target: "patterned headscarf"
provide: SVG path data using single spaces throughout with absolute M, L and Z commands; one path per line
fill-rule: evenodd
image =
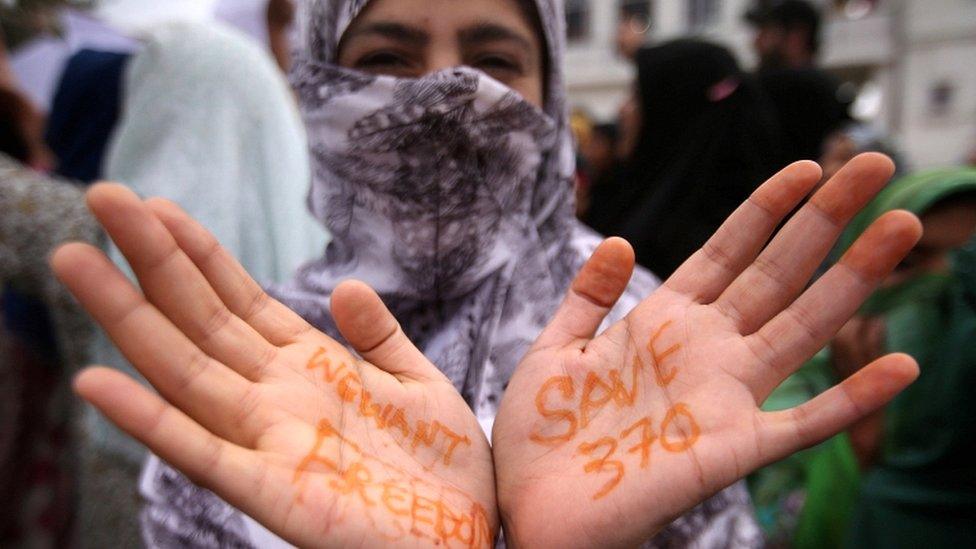
M 539 3 L 551 68 L 544 111 L 540 112 L 517 94 L 479 72 L 464 67 L 417 79 L 378 77 L 337 67 L 338 39 L 367 2 L 351 1 L 314 1 L 305 5 L 305 49 L 298 54 L 292 76 L 307 124 L 314 165 L 310 205 L 314 215 L 332 230 L 334 240 L 325 257 L 302 268 L 291 283 L 274 289 L 274 295 L 328 334 L 338 337 L 328 307 L 331 290 L 343 280 L 356 277 L 377 289 L 414 343 L 450 378 L 489 429 L 502 392 L 519 359 L 551 316 L 571 278 L 598 239 L 583 229 L 573 218 L 574 163 L 561 70 L 564 31 L 561 4 L 549 1 Z M 631 305 L 655 287 L 652 278 L 643 273 L 636 278 Z
M 342 341 L 328 310 L 332 290 L 342 281 L 354 277 L 373 286 L 396 316 L 406 334 L 455 385 L 488 433 L 505 388 L 520 359 L 553 315 L 572 278 L 602 239 L 575 220 L 573 212 L 574 157 L 562 70 L 565 31 L 562 3 L 558 0 L 536 0 L 548 54 L 547 98 L 541 110 L 481 72 L 468 68 L 451 69 L 417 79 L 369 75 L 337 66 L 338 41 L 368 0 L 308 0 L 302 8 L 303 46 L 296 56 L 292 78 L 306 122 L 313 160 L 313 182 L 308 204 L 334 237 L 324 257 L 303 267 L 290 283 L 270 289 L 272 294 L 324 332 Z M 757 534 L 745 490 L 737 485 L 682 518 L 660 536 L 661 544 L 704 542 L 706 547 L 740 545 Z M 657 287 L 655 278 L 640 269 L 607 322 L 617 321 Z M 160 478 L 159 485 L 173 486 L 173 477 L 166 471 L 147 474 Z M 206 522 L 198 530 L 215 531 L 215 524 Z

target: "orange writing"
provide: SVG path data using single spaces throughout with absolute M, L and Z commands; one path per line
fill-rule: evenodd
M 602 410 L 612 399 L 619 408 L 631 407 L 636 399 L 639 376 L 639 372 L 644 368 L 639 358 L 635 356 L 632 367 L 632 377 L 630 391 L 624 384 L 621 378 L 621 370 L 613 370 L 609 372 L 609 383 L 605 382 L 593 372 L 589 372 L 585 380 L 580 407 L 580 428 L 588 427 L 592 412 Z M 594 397 L 594 393 L 600 396 Z
M 651 354 L 657 384 L 662 387 L 666 386 L 672 382 L 678 373 L 676 368 L 665 369 L 664 364 L 664 360 L 676 352 L 681 348 L 681 344 L 673 344 L 660 354 L 656 351 L 656 344 L 666 329 L 672 325 L 674 321 L 668 321 L 659 328 L 652 337 L 647 345 L 647 349 Z
M 700 428 L 687 406 L 679 403 L 675 405 L 668 411 L 662 423 L 660 439 L 662 447 L 669 452 L 682 452 L 692 447 L 697 441 L 700 435 Z M 671 440 L 668 433 L 673 424 L 680 433 L 681 437 L 679 441 L 675 442 Z M 687 426 L 687 430 L 675 421 L 683 417 Z
M 595 373 L 589 372 L 585 380 L 579 409 L 580 417 L 580 424 L 582 428 L 586 428 L 590 420 L 590 414 L 595 410 L 600 410 L 609 402 L 612 397 L 612 390 L 610 386 L 602 381 Z
M 621 432 L 620 437 L 621 440 L 625 439 L 631 435 L 635 430 L 640 429 L 640 442 L 636 445 L 628 449 L 628 453 L 633 453 L 640 452 L 641 457 L 640 468 L 646 468 L 649 463 L 651 445 L 657 438 L 651 426 L 651 418 L 645 417 L 640 420 L 630 427 Z
M 309 361 L 307 366 L 307 370 L 322 370 L 322 377 L 328 383 L 335 383 L 336 391 L 341 402 L 356 405 L 356 410 L 361 417 L 372 420 L 377 428 L 398 434 L 404 445 L 414 451 L 420 446 L 439 449 L 441 453 L 440 459 L 444 465 L 450 465 L 453 454 L 460 445 L 471 445 L 470 439 L 455 432 L 437 421 L 429 423 L 422 420 L 411 422 L 403 408 L 374 402 L 372 394 L 363 386 L 361 375 L 342 361 L 335 365 L 324 348 L 320 348 Z
M 567 431 L 560 435 L 545 436 L 538 433 L 534 433 L 530 435 L 531 440 L 544 444 L 559 444 L 572 439 L 577 431 L 577 420 L 575 415 L 571 410 L 565 409 L 552 410 L 546 407 L 546 395 L 553 390 L 558 390 L 564 399 L 572 398 L 574 393 L 573 380 L 568 376 L 560 376 L 551 378 L 545 382 L 536 395 L 536 406 L 539 414 L 548 419 L 567 423 Z
M 535 398 L 536 410 L 546 422 L 528 435 L 532 441 L 546 445 L 557 446 L 573 440 L 579 432 L 588 428 L 598 414 L 612 404 L 620 411 L 635 407 L 645 364 L 638 352 L 633 358 L 629 375 L 625 371 L 625 365 L 602 374 L 597 371 L 586 371 L 578 394 L 573 377 L 566 375 L 550 377 L 539 389 Z M 691 450 L 701 436 L 701 429 L 687 405 L 679 402 L 668 409 L 657 431 L 651 417 L 643 417 L 621 431 L 617 437 L 596 435 L 598 439 L 578 444 L 576 454 L 592 458 L 583 464 L 584 473 L 607 477 L 606 481 L 592 498 L 598 500 L 613 492 L 626 476 L 627 470 L 625 459 L 631 455 L 639 456 L 638 466 L 646 470 L 650 465 L 652 447 L 657 441 L 666 452 L 675 453 Z M 679 367 L 664 364 L 681 349 L 681 344 L 675 343 L 659 352 L 661 339 L 674 322 L 669 320 L 658 328 L 647 343 L 657 385 L 664 388 L 678 376 Z M 617 449 L 624 441 L 636 443 L 626 448 L 626 453 L 616 458 Z M 629 419 L 632 413 L 609 417 L 615 422 Z M 630 387 L 624 382 L 629 377 Z M 558 401 L 565 403 L 557 408 Z
M 420 540 L 426 545 L 436 545 L 468 547 L 492 547 L 493 533 L 484 509 L 463 492 L 450 486 L 434 485 L 370 454 L 364 452 L 358 445 L 342 436 L 326 419 L 319 423 L 315 444 L 311 451 L 298 465 L 293 480 L 299 487 L 299 503 L 312 475 L 324 475 L 327 480 L 325 485 L 339 496 L 350 497 L 360 502 L 378 534 L 394 542 L 408 535 Z M 344 468 L 324 453 L 324 446 L 329 439 L 341 443 L 344 459 L 350 463 Z M 377 473 L 389 478 L 378 480 Z M 377 515 L 386 520 L 377 523 Z
M 537 392 L 535 401 L 537 410 L 542 417 L 550 421 L 565 423 L 565 432 L 557 435 L 544 435 L 539 432 L 530 433 L 530 439 L 541 444 L 558 445 L 573 439 L 579 430 L 588 427 L 594 415 L 612 402 L 620 409 L 631 407 L 635 404 L 639 385 L 640 373 L 643 369 L 643 365 L 639 358 L 635 357 L 631 370 L 630 389 L 623 382 L 623 368 L 610 371 L 605 379 L 593 372 L 588 372 L 584 380 L 579 402 L 571 402 L 570 408 L 549 408 L 549 394 L 555 393 L 564 400 L 569 401 L 574 400 L 575 392 L 573 379 L 568 376 L 556 376 L 547 380 Z
M 586 442 L 579 445 L 579 454 L 592 455 L 602 448 L 606 449 L 605 453 L 583 465 L 583 471 L 588 474 L 611 473 L 612 477 L 593 496 L 594 500 L 601 499 L 613 491 L 620 483 L 626 475 L 626 464 L 619 459 L 612 459 L 617 450 L 619 443 L 637 433 L 639 437 L 637 444 L 627 449 L 627 454 L 640 454 L 639 468 L 646 469 L 649 465 L 652 445 L 659 441 L 662 447 L 669 452 L 680 452 L 688 450 L 696 443 L 700 435 L 700 429 L 687 405 L 679 403 L 668 410 L 660 427 L 660 436 L 654 432 L 651 417 L 644 417 L 622 431 L 618 437 L 603 437 L 593 442 Z M 680 436 L 679 440 L 668 432 L 678 430 Z
M 471 443 L 467 437 L 462 437 L 449 429 L 435 420 L 429 425 L 422 420 L 417 422 L 412 443 L 412 448 L 416 448 L 420 444 L 430 447 L 433 446 L 435 440 L 438 434 L 442 434 L 450 441 L 447 449 L 444 454 L 443 460 L 445 465 L 450 465 L 451 457 L 457 446 L 462 443 Z
M 617 446 L 617 441 L 611 437 L 604 437 L 593 443 L 582 443 L 579 447 L 579 452 L 588 455 L 594 453 L 601 447 L 606 447 L 607 451 L 603 456 L 589 462 L 584 465 L 584 472 L 589 473 L 612 472 L 613 476 L 597 493 L 592 496 L 594 500 L 601 499 L 611 492 L 620 483 L 624 476 L 625 472 L 625 468 L 623 463 L 617 460 L 608 459 L 615 453 Z

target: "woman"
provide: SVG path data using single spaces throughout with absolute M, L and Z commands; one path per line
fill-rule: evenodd
M 976 353 L 972 344 L 976 331 L 976 250 L 973 239 L 976 229 L 976 171 L 969 168 L 925 171 L 896 181 L 854 223 L 841 245 L 851 242 L 859 230 L 883 212 L 899 207 L 919 215 L 926 230 L 920 243 L 865 306 L 861 313 L 841 332 L 834 346 L 834 365 L 842 376 L 856 370 L 856 359 L 891 351 L 912 353 L 918 359 L 922 372 L 917 383 L 900 395 L 886 409 L 855 425 L 849 432 L 851 446 L 865 472 L 846 541 L 853 546 L 886 546 L 927 544 L 934 547 L 969 546 L 976 542 L 976 527 L 971 519 L 976 513 L 976 471 L 971 457 L 976 449 L 976 408 L 970 395 L 976 384 Z M 876 325 L 879 338 L 864 338 Z
M 487 433 L 513 369 L 558 302 L 560 292 L 585 255 L 600 242 L 572 219 L 572 199 L 566 186 L 572 166 L 567 164 L 563 91 L 557 72 L 544 84 L 543 41 L 536 43 L 533 57 L 523 54 L 514 59 L 510 43 L 470 41 L 465 47 L 478 67 L 498 79 L 513 82 L 538 105 L 548 102 L 546 118 L 503 88 L 498 109 L 477 117 L 468 103 L 482 84 L 476 73 L 465 74 L 444 86 L 444 95 L 429 83 L 396 82 L 397 90 L 370 89 L 368 72 L 390 72 L 408 77 L 425 74 L 398 58 L 376 58 L 375 54 L 377 36 L 365 35 L 371 23 L 348 24 L 346 48 L 318 41 L 343 35 L 337 18 L 347 7 L 322 4 L 311 15 L 314 59 L 299 60 L 293 79 L 305 112 L 318 175 L 311 196 L 313 212 L 336 236 L 326 258 L 303 269 L 292 283 L 275 290 L 277 296 L 321 330 L 338 336 L 326 304 L 335 285 L 348 277 L 367 281 L 390 304 L 407 334 L 448 377 L 473 408 Z M 199 526 L 172 529 L 174 515 L 204 522 L 207 517 L 171 508 L 174 501 L 186 500 L 173 492 L 171 474 L 152 463 L 146 475 L 150 502 L 147 537 L 151 540 L 192 537 Z M 385 115 L 401 123 L 388 128 L 373 128 L 346 150 L 330 150 L 352 123 L 373 123 Z M 721 514 L 738 514 L 745 527 L 751 527 L 743 493 L 736 491 L 724 496 L 729 502 L 712 505 Z M 514 149 L 491 151 L 491 141 L 504 140 L 509 135 L 539 141 L 544 149 L 525 153 Z M 642 273 L 631 287 L 630 305 L 655 286 L 650 277 Z M 448 108 L 470 127 L 463 132 L 450 119 L 438 114 Z M 387 150 L 400 155 L 385 166 L 376 161 Z M 539 17 L 524 18 L 527 30 L 542 29 Z M 335 120 L 351 113 L 369 114 L 380 109 L 372 118 Z M 340 71 L 337 61 L 345 67 L 366 67 L 365 72 Z M 472 144 L 451 142 L 470 137 Z M 520 7 L 531 14 L 535 6 Z M 523 63 L 520 69 L 504 63 Z M 524 76 L 533 70 L 538 78 Z
M 255 278 L 267 283 L 284 281 L 307 259 L 320 255 L 327 238 L 321 227 L 308 217 L 303 206 L 311 176 L 305 131 L 286 82 L 263 48 L 230 29 L 187 23 L 174 23 L 158 27 L 127 65 L 121 116 L 106 157 L 107 177 L 124 182 L 141 196 L 161 196 L 180 202 L 229 248 Z M 89 436 L 86 451 L 86 482 L 81 503 L 86 539 L 99 546 L 104 544 L 119 532 L 114 523 L 136 524 L 138 515 L 132 503 L 137 497 L 135 486 L 146 451 L 94 413 L 87 413 L 85 423 Z M 99 332 L 93 354 L 96 362 L 136 373 L 104 334 Z M 108 250 L 116 265 L 125 266 L 125 260 L 116 248 Z
M 819 210 L 842 224 L 885 182 L 891 164 L 881 156 L 862 156 L 823 189 L 756 262 L 786 266 L 775 281 L 750 264 L 777 224 L 820 179 L 811 163 L 795 164 L 757 192 L 754 204 L 747 204 L 711 242 L 730 262 L 700 252 L 668 284 L 622 317 L 653 284 L 645 272 L 630 283 L 634 255 L 621 239 L 602 243 L 572 284 L 570 279 L 597 238 L 572 221 L 572 160 L 561 93 L 562 14 L 558 2 L 473 1 L 377 0 L 317 3 L 305 14 L 309 44 L 295 71 L 316 162 L 311 208 L 335 234 L 326 257 L 305 267 L 270 299 L 216 241 L 174 204 L 156 200 L 145 203 L 115 185 L 92 190 L 89 202 L 135 270 L 146 297 L 89 247 L 68 245 L 55 256 L 54 267 L 127 356 L 176 408 L 112 371 L 97 368 L 79 377 L 78 391 L 166 460 L 289 542 L 301 545 L 491 545 L 502 517 L 509 541 L 525 545 L 638 544 L 661 532 L 660 543 L 750 544 L 755 534 L 739 485 L 672 522 L 745 472 L 830 434 L 888 399 L 912 379 L 915 365 L 906 356 L 885 357 L 839 388 L 789 414 L 762 416 L 755 406 L 797 360 L 818 347 L 883 271 L 892 267 L 918 237 L 917 220 L 901 212 L 880 219 L 834 273 L 787 309 L 838 233 Z M 143 481 L 153 505 L 146 514 L 150 544 L 193 543 L 271 544 L 273 538 L 232 509 L 163 466 L 154 468 Z M 616 432 L 653 408 L 663 455 L 650 428 L 630 432 L 644 443 L 628 457 L 633 474 L 607 479 L 619 460 L 600 455 L 606 441 L 587 442 L 596 431 Z M 550 409 L 550 398 L 572 400 L 584 378 L 586 400 L 577 412 Z M 367 279 L 396 310 L 399 324 L 372 290 L 348 277 Z M 827 292 L 849 298 L 815 309 Z M 479 427 L 493 423 L 491 449 Z M 843 406 L 844 393 L 856 394 L 857 408 Z M 609 313 L 608 330 L 591 339 Z M 657 465 L 647 470 L 652 444 Z M 652 343 L 634 341 L 653 331 Z
M 79 410 L 73 404 L 68 379 L 90 360 L 88 347 L 94 335 L 93 324 L 53 275 L 45 259 L 57 245 L 73 240 L 100 243 L 100 235 L 94 219 L 84 207 L 82 190 L 70 181 L 49 179 L 0 151 L 0 286 L 15 288 L 18 296 L 28 296 L 47 307 L 52 338 L 39 341 L 35 326 L 18 316 L 19 326 L 0 322 L 0 478 L 0 494 L 9 509 L 0 521 L 0 544 L 15 546 L 56 546 L 70 544 L 78 517 L 74 504 L 78 496 L 79 472 L 79 441 L 73 419 Z
M 292 0 L 251 0 L 244 2 L 237 0 L 219 0 L 214 7 L 214 14 L 216 19 L 232 26 L 254 38 L 260 44 L 267 45 L 278 66 L 286 72 L 290 69 L 291 55 L 290 33 L 294 23 L 295 7 Z
M 785 408 L 827 389 L 836 379 L 851 376 L 862 364 L 890 351 L 907 352 L 918 358 L 922 371 L 919 381 L 894 400 L 885 410 L 871 415 L 823 445 L 759 472 L 754 479 L 758 502 L 769 503 L 768 517 L 779 523 L 778 541 L 797 547 L 884 546 L 931 544 L 940 547 L 972 545 L 976 533 L 967 517 L 973 516 L 973 487 L 962 480 L 974 477 L 969 467 L 974 413 L 967 394 L 973 383 L 976 359 L 970 350 L 974 329 L 973 235 L 976 230 L 976 172 L 970 169 L 941 169 L 910 175 L 894 181 L 857 217 L 840 240 L 839 253 L 845 251 L 872 221 L 885 212 L 901 207 L 920 216 L 925 230 L 920 242 L 855 317 L 838 334 L 830 346 L 785 383 L 768 399 L 766 407 Z
M 178 22 L 157 28 L 141 52 L 134 57 L 125 76 L 124 110 L 107 155 L 107 177 L 124 182 L 142 196 L 161 196 L 181 203 L 241 259 L 248 271 L 263 282 L 282 282 L 307 259 L 319 255 L 327 240 L 321 226 L 308 219 L 302 203 L 311 179 L 307 143 L 298 113 L 285 82 L 262 48 L 229 29 Z
M 722 222 L 755 188 L 782 165 L 776 120 L 756 85 L 742 72 L 732 54 L 723 47 L 691 39 L 683 39 L 640 50 L 635 57 L 638 71 L 636 123 L 631 124 L 638 132 L 633 150 L 628 152 L 628 165 L 617 174 L 615 182 L 598 187 L 600 194 L 594 196 L 590 224 L 600 232 L 623 236 L 635 246 L 638 262 L 663 278 L 669 275 L 692 253 L 706 241 Z

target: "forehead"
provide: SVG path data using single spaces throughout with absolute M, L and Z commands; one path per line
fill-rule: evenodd
M 376 21 L 392 22 L 417 28 L 432 34 L 454 32 L 473 25 L 491 23 L 508 27 L 526 34 L 526 38 L 535 38 L 538 42 L 542 41 L 530 19 L 526 6 L 531 7 L 531 3 L 520 0 L 370 0 L 351 23 L 350 29 Z

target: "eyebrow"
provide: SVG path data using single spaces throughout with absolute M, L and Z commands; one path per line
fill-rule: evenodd
M 430 37 L 428 33 L 420 29 L 395 22 L 384 22 L 380 21 L 367 24 L 350 30 L 344 41 L 360 36 L 376 35 L 417 47 L 424 47 L 429 43 Z M 518 46 L 528 50 L 532 48 L 531 41 L 518 32 L 498 24 L 484 22 L 477 24 L 462 30 L 458 34 L 460 43 L 466 46 L 470 46 L 502 41 L 515 42 Z
M 520 33 L 502 25 L 491 23 L 480 23 L 462 30 L 458 34 L 461 44 L 467 46 L 478 45 L 490 42 L 500 42 L 504 41 L 517 43 L 518 46 L 530 51 L 532 47 L 532 42 Z
M 429 35 L 425 31 L 398 23 L 392 22 L 373 22 L 357 28 L 351 29 L 344 40 L 348 40 L 359 36 L 378 35 L 395 41 L 404 43 L 416 47 L 424 47 L 429 43 L 430 39 Z

